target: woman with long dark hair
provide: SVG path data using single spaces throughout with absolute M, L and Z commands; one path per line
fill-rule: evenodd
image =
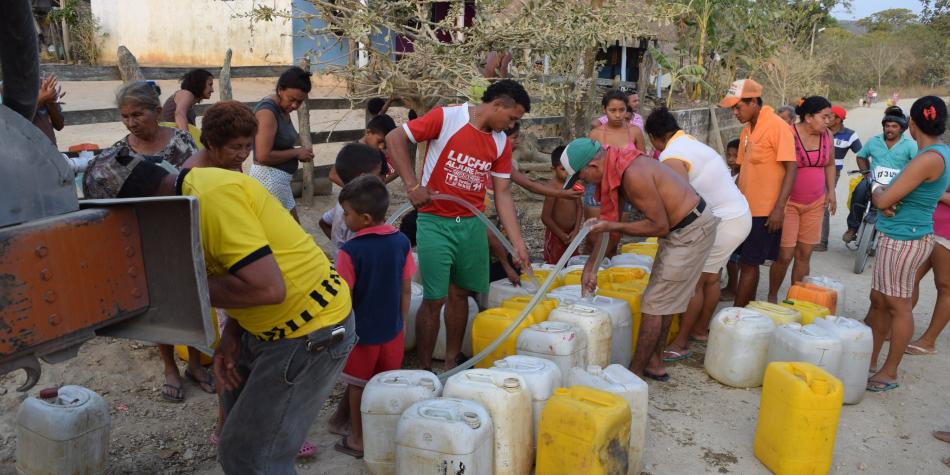
M 205 69 L 192 69 L 181 78 L 180 89 L 173 94 L 165 101 L 160 119 L 162 122 L 173 123 L 177 129 L 188 132 L 190 126 L 196 126 L 196 113 L 194 106 L 204 100 L 210 99 L 211 95 L 214 91 L 213 84 L 213 75 Z

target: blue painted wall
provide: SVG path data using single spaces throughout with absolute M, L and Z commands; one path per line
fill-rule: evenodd
M 317 63 L 340 65 L 346 64 L 348 47 L 345 39 L 336 44 L 337 39 L 325 37 L 321 38 L 310 38 L 303 33 L 307 25 L 303 19 L 294 18 L 292 23 L 293 39 L 293 53 L 295 63 L 306 54 L 312 51 L 319 52 L 319 56 L 311 60 L 317 67 Z M 393 37 L 386 41 L 386 33 L 382 32 L 371 36 L 376 49 L 383 51 L 390 51 L 394 42 Z M 305 0 L 293 0 L 293 9 L 296 17 L 300 13 L 317 13 L 311 3 Z M 312 21 L 312 26 L 318 28 L 323 26 L 325 22 L 315 17 Z

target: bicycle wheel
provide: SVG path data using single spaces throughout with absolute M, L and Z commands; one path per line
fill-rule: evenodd
M 873 249 L 872 245 L 875 228 L 873 224 L 863 221 L 857 233 L 858 247 L 855 257 L 853 270 L 855 274 L 862 274 L 866 267 L 868 260 Z

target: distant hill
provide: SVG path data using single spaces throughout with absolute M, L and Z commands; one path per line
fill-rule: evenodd
M 844 20 L 838 19 L 837 21 L 840 27 L 852 33 L 857 34 L 863 34 L 867 33 L 867 28 L 859 24 L 858 24 L 856 20 Z

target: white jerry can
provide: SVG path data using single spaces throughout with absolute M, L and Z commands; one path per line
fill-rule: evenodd
M 442 474 L 493 475 L 493 429 L 492 420 L 488 412 L 481 404 L 468 400 L 449 398 L 436 398 L 417 402 L 404 411 L 398 422 L 395 441 L 396 449 L 396 475 Z

